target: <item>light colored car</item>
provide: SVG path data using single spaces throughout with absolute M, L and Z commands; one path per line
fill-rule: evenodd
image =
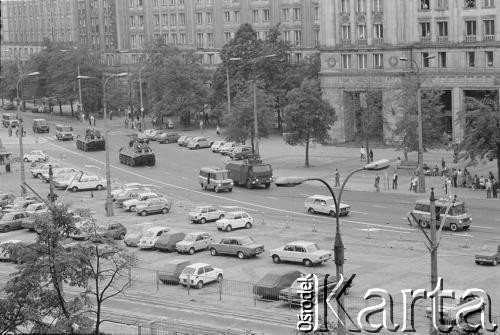
M 162 197 L 153 198 L 149 199 L 142 203 L 137 205 L 135 209 L 138 215 L 145 216 L 151 214 L 160 213 L 165 214 L 169 213 L 171 206 L 167 199 Z
M 79 177 L 75 177 L 68 186 L 68 187 L 72 192 L 76 192 L 82 190 L 103 190 L 106 186 L 106 180 L 100 176 L 83 174 Z
M 220 147 L 226 143 L 226 141 L 215 141 L 211 146 L 212 153 L 213 152 L 219 152 Z
M 233 148 L 229 155 L 231 158 L 235 160 L 246 159 L 253 155 L 252 147 L 243 145 L 238 145 Z
M 26 198 L 22 197 L 18 197 L 13 200 L 12 204 L 11 204 L 4 206 L 2 210 L 4 212 L 15 212 L 24 211 L 30 204 L 37 203 L 40 201 L 38 198 L 28 197 Z
M 138 247 L 139 242 L 143 235 L 143 233 L 128 233 L 125 238 L 124 240 L 124 244 L 129 247 Z
M 48 206 L 44 203 L 34 203 L 27 206 L 25 211 L 30 215 L 35 214 L 48 212 Z
M 44 151 L 40 150 L 34 150 L 29 153 L 24 155 L 24 156 L 23 160 L 26 162 L 46 162 L 49 158 L 49 157 Z
M 58 178 L 54 179 L 54 187 L 60 189 L 67 189 L 70 183 L 72 183 L 73 179 L 77 178 L 80 173 L 81 172 L 77 172 L 75 173 L 71 173 L 60 176 Z
M 93 222 L 89 219 L 83 218 L 81 218 L 81 220 L 75 223 L 75 230 L 68 236 L 71 238 L 77 240 L 88 240 L 92 234 L 96 233 L 97 228 Z
M 146 138 L 150 138 L 148 139 L 153 140 L 158 131 L 157 129 L 146 129 L 145 131 L 144 129 L 143 136 Z
M 160 226 L 156 226 L 147 229 L 140 240 L 138 246 L 141 249 L 153 249 L 156 242 L 160 236 L 164 233 L 166 233 L 170 231 L 171 230 L 167 227 Z
M 38 167 L 30 170 L 32 177 L 37 178 L 41 178 L 43 174 L 43 173 L 47 172 L 48 174 L 49 166 L 50 165 L 52 165 L 52 168 L 59 168 L 63 166 L 59 163 L 54 162 L 52 163 L 45 163 Z
M 237 228 L 244 228 L 248 229 L 252 227 L 253 223 L 253 219 L 248 213 L 241 211 L 231 212 L 225 214 L 225 217 L 216 221 L 216 225 L 218 230 L 226 231 L 230 231 Z
M 68 177 L 66 176 L 70 174 L 72 175 L 81 172 L 74 168 L 65 167 L 61 167 L 59 168 L 52 168 L 53 175 L 53 179 L 59 178 L 63 178 Z M 44 172 L 43 172 L 41 177 L 44 181 L 48 183 L 49 181 L 49 172 L 48 170 Z
M 309 267 L 315 264 L 320 264 L 329 260 L 332 258 L 332 253 L 328 250 L 321 250 L 317 244 L 313 242 L 303 241 L 294 241 L 275 249 L 270 250 L 270 255 L 274 263 L 279 263 L 282 261 L 294 262 L 301 263 Z
M 252 237 L 234 236 L 232 237 L 223 238 L 217 243 L 212 243 L 209 248 L 212 256 L 215 256 L 219 254 L 236 255 L 240 259 L 249 257 L 253 257 L 259 254 L 264 252 L 264 244 L 256 243 Z
M 91 240 L 92 239 L 97 242 L 101 241 L 103 239 L 115 239 L 122 240 L 125 238 L 127 231 L 126 227 L 124 226 L 120 223 L 113 223 L 106 225 L 97 227 L 96 236 L 91 236 Z
M 314 195 L 307 197 L 304 203 L 304 206 L 308 213 L 313 214 L 317 213 L 321 213 L 333 216 L 337 215 L 336 214 L 336 207 L 334 202 L 333 197 L 329 196 L 319 195 Z M 340 202 L 340 216 L 344 216 L 348 215 L 351 207 L 348 205 Z
M 1 232 L 5 232 L 16 229 L 23 229 L 22 223 L 29 218 L 28 213 L 24 211 L 20 211 L 16 212 L 11 212 L 5 213 L 1 219 L 0 220 L 0 230 Z
M 209 246 L 213 241 L 213 239 L 209 233 L 205 232 L 193 232 L 186 235 L 182 241 L 176 243 L 176 248 L 177 252 L 182 253 L 188 253 L 191 255 L 198 251 L 203 250 L 207 250 Z
M 188 215 L 191 222 L 195 223 L 199 223 L 203 224 L 209 221 L 215 221 L 224 218 L 225 212 L 216 208 L 215 206 L 198 206 L 192 211 Z
M 127 200 L 123 202 L 123 208 L 127 211 L 135 211 L 136 207 L 144 202 L 149 199 L 152 199 L 162 197 L 156 193 L 152 192 L 143 192 L 138 194 L 136 198 L 134 198 Z
M 203 137 L 194 137 L 188 142 L 187 146 L 190 150 L 191 149 L 210 148 L 212 144 L 207 138 Z
M 134 189 L 143 189 L 146 191 L 150 191 L 149 187 L 146 185 L 139 183 L 127 183 L 122 186 L 111 191 L 112 198 L 116 198 L 120 194 L 129 190 Z
M 133 199 L 137 199 L 141 193 L 151 192 L 150 191 L 149 189 L 139 188 L 141 189 L 130 189 L 123 192 L 114 198 L 115 205 L 119 207 L 123 207 L 124 202 Z
M 223 155 L 229 155 L 235 146 L 236 147 L 238 144 L 235 142 L 227 142 L 225 143 L 219 147 L 219 153 Z
M 206 263 L 195 263 L 190 265 L 186 266 L 179 277 L 179 283 L 184 286 L 193 286 L 200 289 L 206 284 L 212 282 L 218 282 L 222 281 L 223 277 L 223 270 L 219 268 L 215 268 L 211 265 Z
M 161 135 L 157 136 L 157 140 L 158 142 L 163 144 L 166 143 L 177 143 L 177 142 L 180 137 L 181 136 L 177 133 L 173 132 L 163 132 Z
M 186 146 L 193 137 L 194 136 L 181 135 L 177 141 L 177 142 L 179 146 Z

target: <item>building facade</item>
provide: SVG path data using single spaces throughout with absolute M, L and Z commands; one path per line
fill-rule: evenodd
M 337 142 L 355 141 L 359 123 L 359 113 L 352 109 L 352 100 L 363 100 L 363 94 L 376 89 L 381 93 L 382 105 L 382 130 L 384 142 L 398 141 L 392 135 L 396 123 L 403 114 L 405 102 L 400 93 L 410 71 L 414 74 L 422 89 L 443 90 L 443 121 L 450 138 L 458 140 L 463 136 L 462 122 L 459 116 L 466 96 L 498 100 L 500 93 L 500 0 L 323 0 L 321 4 L 321 83 L 324 95 L 336 110 L 338 118 L 331 131 L 332 138 Z

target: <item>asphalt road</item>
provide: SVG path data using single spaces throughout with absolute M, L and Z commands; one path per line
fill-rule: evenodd
M 115 214 L 131 231 L 140 230 L 148 226 L 147 222 L 165 225 L 183 231 L 207 231 L 218 237 L 227 235 L 216 230 L 214 224 L 192 225 L 187 222 L 186 215 L 189 208 L 201 204 L 243 206 L 257 221 L 252 229 L 234 232 L 238 235 L 249 235 L 265 245 L 266 251 L 295 239 L 316 241 L 323 248 L 332 249 L 335 219 L 327 216 L 306 214 L 303 203 L 307 195 L 328 193 L 322 186 L 307 184 L 292 188 L 249 189 L 235 187 L 232 193 L 214 193 L 201 190 L 197 180 L 198 169 L 203 166 L 223 166 L 226 158 L 207 149 L 191 150 L 172 144 L 151 143 L 156 155 L 156 167 L 128 167 L 118 162 L 118 148 L 127 144 L 126 129 L 115 128 L 110 131 L 112 178 L 115 182 L 141 182 L 154 185 L 157 190 L 174 200 L 177 205 L 171 214 L 150 216 L 145 219 L 117 209 Z M 345 272 L 357 274 L 353 295 L 362 296 L 368 288 L 381 287 L 396 292 L 401 289 L 429 287 L 429 255 L 424 245 L 424 238 L 418 228 L 408 226 L 406 214 L 419 196 L 396 194 L 346 191 L 341 201 L 352 206 L 352 213 L 341 220 L 346 256 Z M 444 231 L 439 251 L 439 272 L 448 288 L 464 289 L 470 287 L 480 287 L 491 293 L 494 315 L 500 315 L 500 294 L 498 290 L 499 267 L 481 267 L 474 264 L 472 255 L 485 244 L 490 244 L 500 240 L 500 208 L 494 208 L 479 200 L 467 200 L 467 206 L 473 219 L 473 224 L 469 231 L 452 233 Z M 225 278 L 242 282 L 255 281 L 269 271 L 282 271 L 296 268 L 305 272 L 312 271 L 300 265 L 285 264 L 274 265 L 267 253 L 252 259 L 240 260 L 230 257 L 212 257 L 205 251 L 192 256 L 176 256 L 196 261 L 205 261 L 224 269 Z M 83 168 L 104 175 L 105 152 L 86 153 L 76 150 L 74 141 L 63 142 L 56 141 L 52 134 L 44 135 L 40 134 L 37 144 L 32 139 L 26 141 L 25 152 L 35 149 L 43 149 L 54 159 L 63 161 L 65 165 Z M 87 191 L 74 194 L 66 194 L 64 198 L 93 208 L 99 217 L 104 217 L 104 202 L 105 192 L 95 192 L 95 197 L 90 199 Z M 141 268 L 159 269 L 164 260 L 175 256 L 153 251 L 138 251 Z M 33 235 L 23 231 L 4 233 L 0 238 L 4 240 L 14 238 L 26 239 Z M 0 176 L 0 182 L 14 191 L 17 175 Z M 314 272 L 335 273 L 335 266 L 333 262 L 314 268 Z M 36 188 L 48 192 L 45 184 L 35 183 Z M 1 139 L 6 139 L 6 129 L 1 129 L 0 133 Z M 14 144 L 7 147 L 12 150 L 17 149 Z M 182 300 L 186 298 L 182 293 L 178 298 Z M 29 129 L 27 139 L 33 135 Z

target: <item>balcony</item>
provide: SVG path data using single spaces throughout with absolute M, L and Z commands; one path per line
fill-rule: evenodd
M 380 45 L 384 43 L 384 42 L 383 38 L 374 37 L 372 41 L 373 41 L 373 44 L 378 45 Z
M 447 44 L 449 41 L 448 36 L 438 36 L 436 42 L 439 44 Z
M 365 38 L 359 38 L 357 42 L 359 46 L 360 45 L 367 45 L 367 39 Z
M 421 36 L 420 38 L 420 42 L 426 44 L 432 43 L 431 42 L 431 36 Z
M 496 40 L 496 36 L 494 35 L 484 35 L 483 37 L 483 41 L 485 41 L 489 42 L 494 41 Z
M 466 35 L 464 38 L 464 42 L 469 43 L 473 43 L 477 41 L 476 35 Z
M 341 42 L 342 45 L 349 45 L 351 44 L 351 40 L 349 39 L 342 39 Z

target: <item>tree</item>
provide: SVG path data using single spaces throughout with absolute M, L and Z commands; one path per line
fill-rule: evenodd
M 2 65 L 0 68 L 0 74 L 3 78 L 0 78 L 0 94 L 2 98 L 7 98 L 12 102 L 15 97 L 16 99 L 16 86 L 17 80 L 19 76 L 19 70 L 15 62 L 2 61 Z
M 497 160 L 497 178 L 500 178 L 500 112 L 499 105 L 496 101 L 489 103 L 479 101 L 471 97 L 467 97 L 464 102 L 465 107 L 460 117 L 465 125 L 464 132 L 464 137 L 460 144 L 459 148 L 462 152 L 459 158 L 468 159 L 472 164 L 477 164 L 479 160 L 483 162 L 488 161 Z
M 328 102 L 322 99 L 322 95 L 319 80 L 313 79 L 305 79 L 299 88 L 294 89 L 288 93 L 287 97 L 288 103 L 285 108 L 285 119 L 287 126 L 287 131 L 291 131 L 284 138 L 287 143 L 293 146 L 298 145 L 305 145 L 305 167 L 309 167 L 309 147 L 311 139 L 317 142 L 323 143 L 329 139 L 328 131 L 336 120 L 335 112 Z

